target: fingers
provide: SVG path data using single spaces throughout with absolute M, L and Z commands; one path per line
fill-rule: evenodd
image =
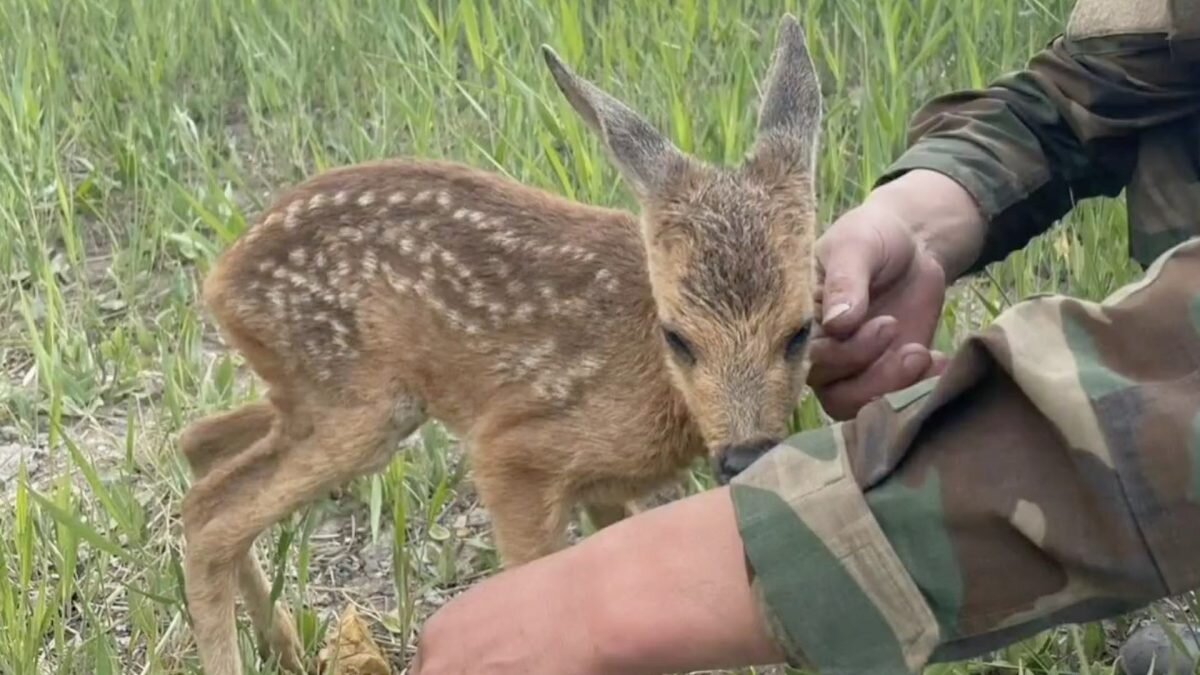
M 949 363 L 949 357 L 945 354 L 939 351 L 934 350 L 930 352 L 932 363 L 926 373 L 921 379 L 925 379 L 929 377 L 939 376 L 944 372 Z
M 945 367 L 946 359 L 944 355 L 936 356 L 921 344 L 909 343 L 897 349 L 887 351 L 884 355 L 856 376 L 838 381 L 823 387 L 815 387 L 814 390 L 827 414 L 837 420 L 843 421 L 854 417 L 863 406 L 885 394 L 909 387 Z
M 892 316 L 885 315 L 870 319 L 850 337 L 843 341 L 824 336 L 814 338 L 810 347 L 811 366 L 807 382 L 812 386 L 819 387 L 863 371 L 882 356 L 898 334 L 898 321 Z
M 866 236 L 864 229 L 844 226 L 839 230 L 836 224 L 818 243 L 816 254 L 822 277 L 819 294 L 822 311 L 821 321 L 823 330 L 836 337 L 844 337 L 856 330 L 867 315 L 871 282 L 884 261 L 882 245 L 878 237 Z

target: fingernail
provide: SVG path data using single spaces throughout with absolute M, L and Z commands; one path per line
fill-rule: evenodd
M 825 314 L 823 321 L 824 324 L 834 320 L 847 312 L 851 309 L 851 305 L 847 303 L 841 303 L 831 307 Z

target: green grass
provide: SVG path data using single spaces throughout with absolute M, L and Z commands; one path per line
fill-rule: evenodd
M 801 16 L 826 89 L 827 117 L 819 169 L 823 222 L 855 203 L 904 144 L 906 122 L 922 100 L 954 88 L 979 85 L 1022 62 L 1061 28 L 1068 0 L 817 0 L 757 3 L 746 0 L 587 2 L 528 0 L 497 2 L 222 0 L 0 0 L 0 373 L 0 673 L 163 673 L 196 671 L 180 586 L 178 508 L 188 476 L 173 451 L 173 434 L 188 420 L 256 395 L 238 359 L 223 352 L 196 304 L 197 280 L 277 189 L 330 166 L 399 154 L 467 161 L 588 202 L 632 206 L 614 171 L 550 81 L 536 46 L 546 41 L 579 70 L 646 112 L 684 149 L 716 161 L 737 161 L 753 139 L 757 79 L 766 67 L 778 18 L 785 9 Z M 356 482 L 340 500 L 320 503 L 264 536 L 259 544 L 314 645 L 329 615 L 350 597 L 365 604 L 397 666 L 402 664 L 428 611 L 496 566 L 488 531 L 451 438 L 431 425 L 384 474 Z M 950 302 L 937 343 L 946 349 L 1015 299 L 1045 290 L 1099 298 L 1137 273 L 1125 257 L 1124 215 L 1118 203 L 1093 202 Z M 1104 637 L 1122 631 L 1125 623 L 1050 632 L 979 662 L 936 669 L 940 672 L 1110 672 L 1112 652 Z M 820 421 L 810 400 L 799 415 L 805 425 Z M 242 635 L 246 662 L 255 665 L 249 634 Z

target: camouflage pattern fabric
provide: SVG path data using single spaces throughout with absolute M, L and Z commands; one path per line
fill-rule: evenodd
M 976 269 L 1022 245 L 1084 197 L 1127 190 L 1134 255 L 1149 267 L 1142 280 L 1098 303 L 1058 296 L 1028 298 L 962 345 L 943 375 L 875 401 L 850 422 L 799 434 L 765 455 L 730 484 L 750 573 L 764 616 L 792 664 L 828 673 L 912 673 L 931 662 L 968 659 L 1057 625 L 1116 616 L 1200 585 L 1200 285 L 1200 26 L 1181 19 L 1200 15 L 1200 0 L 1081 0 L 1063 37 L 1057 38 L 1024 69 L 981 92 L 958 93 L 935 101 L 917 115 L 914 144 L 883 180 L 920 166 L 954 177 L 976 196 L 991 221 L 987 245 Z
M 957 351 L 943 375 L 871 403 L 849 422 L 797 435 L 762 457 L 730 485 L 755 589 L 773 632 L 794 665 L 814 667 L 823 673 L 913 673 L 929 662 L 968 659 L 1061 623 L 1093 621 L 1127 612 L 1160 598 L 1200 587 L 1200 329 L 1200 237 L 1171 249 L 1150 267 L 1143 279 L 1098 304 L 1055 295 L 1030 299 L 1011 308 Z
M 974 196 L 991 225 L 982 254 L 971 273 L 1002 258 L 1048 228 L 1080 200 L 1096 196 L 1115 197 L 1125 188 L 1130 227 L 1131 256 L 1144 266 L 1167 249 L 1200 231 L 1200 50 L 1200 0 L 1084 0 L 1077 4 L 1064 32 L 1030 60 L 1025 69 L 1003 76 L 984 89 L 955 92 L 934 99 L 919 110 L 910 124 L 910 148 L 883 174 L 882 184 L 915 167 L 936 170 L 956 180 Z

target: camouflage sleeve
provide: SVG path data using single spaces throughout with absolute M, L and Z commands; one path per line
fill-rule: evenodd
M 731 491 L 753 585 L 765 617 L 793 664 L 828 673 L 914 673 L 927 663 L 972 658 L 1059 624 L 1091 621 L 1123 613 L 1200 585 L 1200 365 L 1200 237 L 1158 257 L 1142 279 L 1097 304 L 1055 295 L 1030 299 L 1011 308 L 957 351 L 943 375 L 872 403 L 845 424 L 799 434 L 767 454 L 732 482 Z
M 1147 0 L 1139 4 L 1112 0 L 1081 0 L 1076 6 L 1066 31 L 1030 60 L 1023 69 L 999 78 L 983 89 L 954 92 L 932 100 L 916 113 L 910 125 L 908 150 L 880 177 L 881 184 L 917 167 L 937 171 L 957 181 L 975 198 L 990 226 L 980 256 L 968 274 L 1002 258 L 1041 233 L 1072 208 L 1076 201 L 1093 196 L 1116 196 L 1130 181 L 1137 163 L 1156 159 L 1139 156 L 1141 135 L 1198 114 L 1200 104 L 1200 29 L 1188 22 L 1200 16 L 1200 0 Z

